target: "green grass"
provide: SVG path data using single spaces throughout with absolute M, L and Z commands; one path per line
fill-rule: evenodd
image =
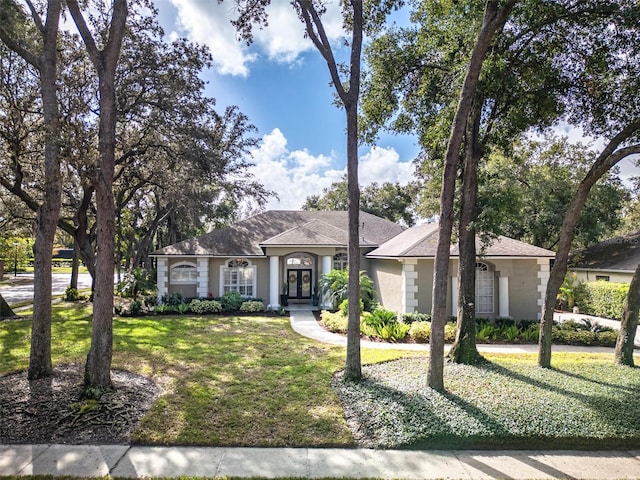
M 354 446 L 353 439 L 344 419 L 342 408 L 330 384 L 332 375 L 344 366 L 343 348 L 326 346 L 299 336 L 292 331 L 287 317 L 227 317 L 164 316 L 137 318 L 115 318 L 113 368 L 123 368 L 152 377 L 166 392 L 153 406 L 132 439 L 135 443 L 185 445 L 310 446 Z M 54 305 L 55 320 L 52 327 L 53 363 L 84 362 L 89 346 L 90 332 L 89 309 L 66 304 Z M 26 320 L 0 323 L 0 374 L 27 368 L 28 363 L 30 325 Z M 380 361 L 401 357 L 401 351 L 363 351 L 364 361 Z
M 393 448 L 403 447 L 426 448 L 554 448 L 581 449 L 637 448 L 640 444 L 640 369 L 613 365 L 610 354 L 576 354 L 554 353 L 551 369 L 537 368 L 535 355 L 487 355 L 488 362 L 477 366 L 447 364 L 445 368 L 446 393 L 439 393 L 426 387 L 427 359 L 406 359 L 364 367 L 365 380 L 357 384 L 336 383 L 351 416 L 358 422 L 370 447 Z
M 114 366 L 152 377 L 166 392 L 158 399 L 131 438 L 134 443 L 165 445 L 258 446 L 352 446 L 356 445 L 346 422 L 340 397 L 331 387 L 333 377 L 344 367 L 344 349 L 302 338 L 291 330 L 288 317 L 163 316 L 114 319 Z M 441 395 L 425 387 L 428 359 L 416 357 L 420 354 L 395 350 L 362 349 L 366 381 L 341 389 L 350 415 L 357 414 L 370 445 L 385 446 L 455 447 L 600 448 L 640 446 L 640 369 L 613 366 L 611 354 L 553 354 L 553 370 L 536 368 L 534 355 L 488 355 L 489 363 L 475 367 L 447 365 L 445 376 L 448 392 Z M 53 363 L 84 362 L 89 347 L 90 329 L 90 309 L 79 305 L 61 304 L 54 306 Z M 28 367 L 30 323 L 26 320 L 0 322 L 0 375 Z

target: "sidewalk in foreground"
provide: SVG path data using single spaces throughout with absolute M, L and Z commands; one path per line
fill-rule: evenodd
M 216 477 L 225 476 L 278 478 L 285 477 L 316 478 L 320 477 L 357 478 L 420 479 L 448 478 L 453 479 L 484 479 L 501 478 L 524 479 L 561 478 L 586 479 L 605 479 L 640 478 L 640 451 L 591 452 L 567 451 L 440 451 L 345 449 L 267 448 L 150 447 L 64 445 L 0 445 L 0 476 L 50 474 L 58 476 L 99 477 L 107 475 L 129 478 L 152 477 Z

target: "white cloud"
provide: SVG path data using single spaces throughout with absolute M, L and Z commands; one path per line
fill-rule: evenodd
M 341 181 L 346 172 L 346 167 L 336 168 L 334 165 L 336 158 L 333 152 L 328 155 L 312 155 L 307 149 L 290 151 L 286 148 L 287 140 L 281 131 L 276 128 L 270 133 L 263 136 L 262 141 L 252 152 L 254 166 L 251 170 L 257 179 L 268 189 L 277 192 L 279 199 L 272 198 L 267 205 L 267 209 L 300 209 L 308 196 L 320 194 L 333 183 Z M 391 148 L 382 148 L 374 147 L 360 158 L 360 183 L 364 186 L 372 183 L 397 182 L 405 184 L 411 180 L 413 169 L 411 162 L 400 162 L 398 153 Z
M 219 73 L 241 76 L 248 76 L 250 64 L 258 59 L 257 54 L 252 52 L 238 36 L 230 21 L 237 16 L 233 0 L 221 3 L 214 0 L 170 0 L 179 14 L 175 26 L 193 41 L 207 45 L 210 49 Z M 288 1 L 275 1 L 268 7 L 269 25 L 263 29 L 254 28 L 254 40 L 257 47 L 265 52 L 269 59 L 286 63 L 293 63 L 297 61 L 301 53 L 314 48 L 310 40 L 304 38 L 304 28 Z M 331 41 L 335 41 L 343 35 L 341 14 L 339 2 L 331 2 L 323 19 L 325 29 Z
M 256 55 L 248 52 L 247 48 L 237 37 L 235 29 L 230 22 L 234 15 L 234 9 L 233 2 L 224 2 L 220 4 L 214 0 L 170 0 L 178 12 L 177 27 L 183 30 L 190 40 L 207 45 L 211 51 L 219 73 L 241 76 L 247 76 L 249 72 L 248 66 L 251 62 L 256 60 Z
M 367 185 L 376 182 L 379 184 L 386 182 L 397 183 L 404 185 L 408 184 L 414 176 L 415 166 L 410 162 L 400 162 L 399 154 L 392 148 L 382 148 L 374 146 L 370 151 L 361 157 L 359 169 L 359 178 L 361 185 Z

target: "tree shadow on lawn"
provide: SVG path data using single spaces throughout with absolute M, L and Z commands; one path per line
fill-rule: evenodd
M 357 440 L 362 446 L 389 448 L 505 448 L 509 449 L 520 448 L 591 448 L 604 449 L 626 447 L 637 447 L 640 443 L 640 422 L 630 422 L 624 418 L 630 406 L 636 412 L 638 400 L 637 389 L 613 384 L 613 388 L 620 388 L 614 396 L 604 391 L 579 391 L 562 385 L 561 372 L 548 370 L 551 381 L 539 379 L 491 362 L 474 367 L 479 378 L 498 375 L 496 386 L 514 385 L 514 389 L 495 387 L 496 402 L 491 402 L 491 393 L 479 402 L 476 398 L 466 399 L 451 390 L 440 394 L 418 381 L 415 387 L 395 387 L 370 374 L 356 385 L 349 385 L 336 378 L 334 383 L 343 404 L 347 418 Z M 581 388 L 590 380 L 577 377 L 575 385 Z M 518 392 L 517 382 L 534 388 Z M 514 394 L 514 404 L 510 405 L 509 397 Z M 553 383 L 554 374 L 558 380 L 558 384 Z M 556 398 L 546 398 L 547 393 Z M 516 398 L 520 394 L 524 400 Z

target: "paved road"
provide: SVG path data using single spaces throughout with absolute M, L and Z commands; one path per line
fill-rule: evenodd
M 17 278 L 19 281 L 15 283 L 0 285 L 0 293 L 10 306 L 19 303 L 33 300 L 33 274 L 18 274 Z M 54 273 L 52 276 L 52 293 L 55 295 L 64 294 L 65 290 L 69 285 L 70 274 L 60 274 Z M 78 289 L 85 289 L 91 287 L 91 277 L 88 273 L 78 274 Z M 9 279 L 13 279 L 13 276 L 9 276 Z

